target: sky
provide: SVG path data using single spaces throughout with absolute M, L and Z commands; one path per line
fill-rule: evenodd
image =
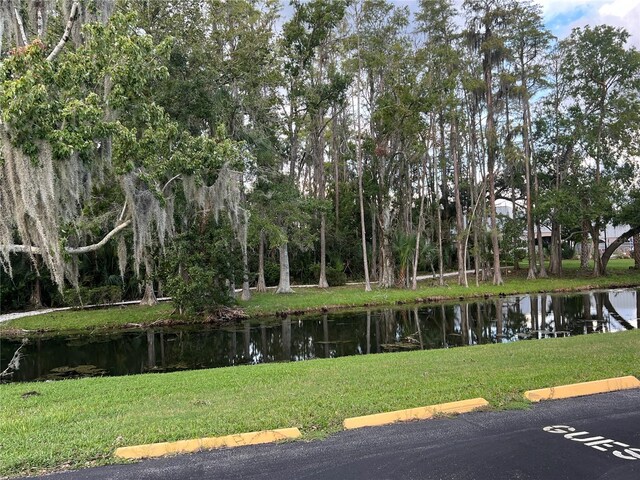
M 632 35 L 629 42 L 640 49 L 640 0 L 536 0 L 543 8 L 545 21 L 549 29 L 559 38 L 564 38 L 569 34 L 572 28 L 577 26 L 607 24 L 618 27 L 623 27 Z
M 558 39 L 565 38 L 570 33 L 572 28 L 580 26 L 606 24 L 618 27 L 623 27 L 632 35 L 628 42 L 632 45 L 640 49 L 640 0 L 533 0 L 542 6 L 546 25 Z M 391 0 L 398 5 L 408 5 L 412 10 L 416 8 L 419 0 Z M 459 4 L 463 0 L 457 0 Z

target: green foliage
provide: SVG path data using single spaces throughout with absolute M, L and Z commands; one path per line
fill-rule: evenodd
M 574 258 L 575 256 L 575 248 L 568 242 L 563 242 L 562 245 L 562 259 L 565 260 L 569 260 Z
M 342 286 L 346 284 L 347 278 L 346 274 L 343 270 L 339 268 L 335 268 L 331 266 L 327 265 L 325 270 L 326 278 L 329 287 L 333 287 Z M 312 275 L 312 279 L 309 281 L 317 283 L 319 277 L 320 271 L 320 264 L 314 264 L 311 269 Z
M 56 294 L 55 304 L 62 305 L 76 307 L 81 307 L 89 305 L 96 305 L 111 304 L 121 302 L 123 298 L 123 294 L 122 287 L 113 285 L 95 287 L 81 287 L 77 289 L 66 289 L 63 294 Z
M 16 255 L 12 260 L 13 278 L 0 269 L 0 312 L 4 313 L 8 311 L 23 310 L 30 308 L 31 296 L 37 281 L 40 280 L 41 302 L 45 305 L 50 305 L 52 301 L 52 296 L 55 296 L 53 284 L 46 267 L 39 265 L 39 273 L 33 264 L 24 256 L 20 256 Z
M 506 260 L 513 264 L 517 269 L 519 262 L 525 258 L 526 254 L 526 240 L 522 238 L 522 233 L 526 228 L 526 219 L 517 216 L 513 218 L 501 216 L 500 220 L 501 230 L 501 243 L 500 241 L 501 252 Z
M 277 285 L 279 280 L 279 266 L 278 262 L 272 261 L 265 261 L 264 267 L 265 281 L 266 285 L 269 286 Z
M 235 282 L 236 278 L 240 278 L 241 266 L 240 249 L 235 240 L 228 221 L 221 220 L 220 225 L 216 224 L 211 220 L 202 222 L 176 238 L 163 257 L 160 273 L 165 282 L 167 292 L 172 298 L 174 305 L 187 314 L 199 314 L 213 312 L 223 305 L 230 305 L 235 301 L 230 293 L 230 284 Z
M 120 139 L 130 146 L 130 139 L 138 137 L 140 133 L 137 128 L 140 124 L 150 126 L 163 117 L 149 100 L 151 83 L 166 77 L 167 71 L 163 64 L 168 52 L 169 40 L 155 45 L 150 36 L 137 34 L 134 29 L 135 15 L 115 14 L 108 24 L 95 23 L 84 26 L 85 43 L 73 51 L 71 45 L 54 61 L 47 61 L 43 43 L 36 41 L 24 48 L 16 49 L 0 63 L 0 108 L 3 122 L 12 127 L 12 142 L 35 160 L 39 149 L 37 141 L 49 142 L 57 159 L 63 159 L 75 152 L 85 156 L 95 151 L 97 140 L 114 134 L 114 143 L 116 164 L 125 169 L 132 159 L 125 155 L 126 146 L 120 146 Z M 117 111 L 121 114 L 116 118 L 112 113 Z
M 253 158 L 244 143 L 229 138 L 224 125 L 212 124 L 206 136 L 200 128 L 194 135 L 170 116 L 158 102 L 158 86 L 169 81 L 167 64 L 173 41 L 165 36 L 157 41 L 138 26 L 139 18 L 134 12 L 116 11 L 108 21 L 82 25 L 82 42 L 69 42 L 57 57 L 47 60 L 43 44 L 37 40 L 26 47 L 15 49 L 0 63 L 0 110 L 7 143 L 11 142 L 12 153 L 5 160 L 19 164 L 23 152 L 29 156 L 34 166 L 47 174 L 47 185 L 25 185 L 24 167 L 7 166 L 1 186 L 10 191 L 1 195 L 12 202 L 1 225 L 2 243 L 11 243 L 14 228 L 21 242 L 40 248 L 44 261 L 61 290 L 66 277 L 73 285 L 78 282 L 63 249 L 84 245 L 88 234 L 98 236 L 119 223 L 129 220 L 133 228 L 133 261 L 136 273 L 145 256 L 174 232 L 174 194 L 182 183 L 173 181 L 184 175 L 192 178 L 197 188 L 214 184 L 223 165 L 229 170 L 242 170 Z M 218 192 L 225 188 L 226 196 L 214 196 L 216 205 L 206 205 L 217 212 L 223 204 L 237 212 L 240 194 L 229 193 L 236 176 L 230 176 Z M 44 201 L 38 197 L 29 203 L 25 200 L 36 188 L 48 195 Z M 112 202 L 101 202 L 100 194 L 110 190 Z M 198 202 L 198 195 L 186 195 L 184 204 Z M 17 182 L 26 193 L 7 187 Z M 37 206 L 38 201 L 46 203 L 48 208 Z

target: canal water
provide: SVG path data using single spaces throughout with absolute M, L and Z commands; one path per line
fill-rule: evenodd
M 104 375 L 113 376 L 152 372 L 162 372 L 283 361 L 291 361 L 423 349 L 447 348 L 489 343 L 522 341 L 596 333 L 607 333 L 639 328 L 640 297 L 638 289 L 624 289 L 564 295 L 525 295 L 486 299 L 481 301 L 371 309 L 348 313 L 340 312 L 318 315 L 291 316 L 283 319 L 248 320 L 222 328 L 207 326 L 170 327 L 68 336 L 35 336 L 22 350 L 24 355 L 10 381 L 50 380 Z M 5 369 L 20 344 L 19 340 L 0 339 L 0 372 Z

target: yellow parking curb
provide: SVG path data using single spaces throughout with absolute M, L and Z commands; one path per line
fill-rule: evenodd
M 542 400 L 560 399 L 615 391 L 636 388 L 640 388 L 640 382 L 635 376 L 627 376 L 595 381 L 553 387 L 527 391 L 524 394 L 526 398 L 532 402 L 538 402 Z
M 189 453 L 207 449 L 214 449 L 224 447 L 233 447 L 268 443 L 299 438 L 301 434 L 298 428 L 288 428 L 236 434 L 226 436 L 177 441 L 117 448 L 115 452 L 116 457 L 127 459 L 137 459 L 163 456 L 173 454 Z
M 352 429 L 370 426 L 376 426 L 405 421 L 428 419 L 439 413 L 464 413 L 469 412 L 478 408 L 490 405 L 485 399 L 481 398 L 471 399 L 416 408 L 376 414 L 358 417 L 348 418 L 344 420 L 343 425 L 345 429 Z

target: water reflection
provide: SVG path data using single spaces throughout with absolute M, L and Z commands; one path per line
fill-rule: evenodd
M 122 375 L 145 372 L 181 370 L 283 361 L 293 361 L 406 350 L 444 348 L 489 343 L 506 342 L 602 332 L 612 332 L 638 328 L 640 297 L 637 290 L 615 290 L 569 295 L 525 295 L 454 304 L 427 305 L 362 311 L 354 313 L 335 313 L 318 316 L 291 317 L 277 320 L 247 321 L 220 329 L 206 327 L 160 328 L 141 331 L 67 337 L 36 337 L 26 348 L 20 367 L 12 379 L 17 381 L 53 379 L 93 375 Z M 2 340 L 0 344 L 0 371 L 7 365 L 19 342 Z

